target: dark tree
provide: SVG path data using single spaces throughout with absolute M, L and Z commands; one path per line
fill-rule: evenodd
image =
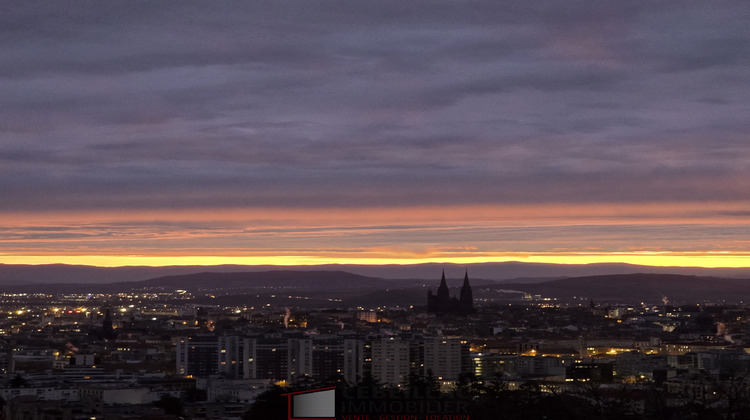
M 176 397 L 167 394 L 163 394 L 161 398 L 153 403 L 157 407 L 163 409 L 167 415 L 173 415 L 178 416 L 182 415 L 183 407 L 180 399 Z
M 259 395 L 249 410 L 243 415 L 242 419 L 246 420 L 283 419 L 287 418 L 287 398 L 281 395 L 291 391 L 275 386 L 267 391 Z
M 8 382 L 8 387 L 11 388 L 25 388 L 29 386 L 29 384 L 27 380 L 19 374 L 18 374 Z

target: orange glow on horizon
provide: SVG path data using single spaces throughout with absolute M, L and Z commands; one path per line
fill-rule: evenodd
M 182 256 L 156 255 L 16 255 L 0 254 L 0 262 L 7 264 L 27 264 L 31 265 L 58 264 L 88 265 L 106 267 L 131 266 L 165 266 L 188 265 L 206 266 L 217 265 L 274 265 L 281 266 L 342 264 L 363 265 L 400 265 L 430 263 L 447 263 L 464 264 L 517 261 L 517 262 L 563 264 L 628 263 L 638 265 L 672 267 L 734 268 L 750 267 L 750 254 L 714 253 L 695 253 L 685 254 L 663 253 L 613 253 L 591 254 L 581 253 L 559 254 L 528 254 L 512 253 L 492 255 L 483 252 L 481 256 L 459 255 L 448 256 L 400 257 L 336 256 Z
M 58 263 L 100 266 L 239 265 L 401 264 L 442 263 L 462 264 L 512 261 L 565 264 L 618 263 L 657 266 L 722 268 L 750 267 L 750 242 L 743 235 L 702 235 L 717 228 L 746 230 L 750 225 L 750 218 L 746 217 L 750 202 L 597 203 L 575 204 L 566 203 L 362 208 L 227 208 L 44 212 L 23 213 L 0 212 L 7 234 L 1 236 L 0 264 L 47 264 Z M 636 228 L 646 228 L 660 226 L 662 237 L 651 238 L 649 231 L 639 232 Z M 680 233 L 684 227 L 704 229 L 690 235 Z M 527 228 L 513 238 L 503 235 L 520 228 Z M 608 237 L 619 228 L 617 240 Z M 535 232 L 536 238 L 526 236 L 527 232 Z

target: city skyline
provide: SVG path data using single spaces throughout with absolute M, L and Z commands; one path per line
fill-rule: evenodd
M 740 2 L 543 2 L 523 6 L 442 2 L 276 2 L 222 5 L 191 2 L 112 3 L 97 9 L 81 4 L 31 4 L 16 1 L 0 18 L 4 59 L 0 65 L 0 263 L 126 265 L 473 263 L 499 261 L 567 263 L 621 262 L 661 266 L 750 267 L 750 144 L 748 138 L 750 99 L 749 6 Z

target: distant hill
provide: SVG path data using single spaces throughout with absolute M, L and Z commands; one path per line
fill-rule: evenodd
M 36 293 L 42 291 L 49 293 L 110 293 L 159 289 L 172 291 L 178 289 L 194 292 L 203 291 L 214 291 L 226 294 L 258 293 L 264 289 L 280 291 L 285 289 L 320 293 L 324 292 L 330 295 L 353 294 L 392 289 L 421 288 L 437 288 L 439 281 L 437 277 L 429 280 L 419 279 L 385 279 L 360 275 L 342 271 L 330 271 L 275 270 L 258 272 L 205 272 L 164 276 L 146 280 L 109 283 L 40 283 L 14 284 L 0 286 L 0 291 L 16 293 Z M 471 279 L 474 286 L 495 285 L 495 281 L 479 279 Z M 452 286 L 459 286 L 464 279 L 447 279 Z
M 491 288 L 517 290 L 533 294 L 540 294 L 545 297 L 556 297 L 560 299 L 569 300 L 575 297 L 604 302 L 660 302 L 663 297 L 668 297 L 670 301 L 683 303 L 690 302 L 696 303 L 704 301 L 750 301 L 750 280 L 665 274 L 638 274 L 631 274 L 577 277 L 537 283 L 502 283 L 496 286 L 487 286 Z
M 209 272 L 161 277 L 140 282 L 128 283 L 126 284 L 135 288 L 148 287 L 161 287 L 178 288 L 186 290 L 242 290 L 264 288 L 283 288 L 313 290 L 368 289 L 381 289 L 386 286 L 383 279 L 363 276 L 342 271 L 296 271 L 280 270 L 278 271 L 226 273 Z
M 302 266 L 249 266 L 237 265 L 148 267 L 142 266 L 120 267 L 99 267 L 76 265 L 53 264 L 47 265 L 18 265 L 0 264 L 0 287 L 10 285 L 53 284 L 100 284 L 141 281 L 160 277 L 207 272 L 221 273 L 238 272 L 261 272 L 281 270 L 288 271 L 343 271 L 368 277 L 386 279 L 438 279 L 443 268 L 448 278 L 463 278 L 464 270 L 468 270 L 471 279 L 482 279 L 502 281 L 524 278 L 524 282 L 536 282 L 544 279 L 623 274 L 646 273 L 692 275 L 710 277 L 723 277 L 750 278 L 750 268 L 713 269 L 688 267 L 655 267 L 624 264 L 593 264 L 577 265 L 512 262 L 492 263 L 461 264 L 439 263 L 404 265 L 356 265 L 338 264 Z
M 531 282 L 541 279 L 555 279 L 571 277 L 645 273 L 670 274 L 728 278 L 750 278 L 750 268 L 659 267 L 618 263 L 574 264 L 558 264 L 515 262 L 489 262 L 468 264 L 436 263 L 405 265 L 334 265 L 307 267 L 305 269 L 341 270 L 363 275 L 388 279 L 411 278 L 435 279 L 444 268 L 448 278 L 463 278 L 464 270 L 468 270 L 470 279 L 478 278 L 499 281 L 505 281 L 523 278 Z
M 101 267 L 81 265 L 52 264 L 44 265 L 22 265 L 0 264 L 0 285 L 59 284 L 99 284 L 125 282 L 140 281 L 168 275 L 188 274 L 206 271 L 207 267 L 199 266 L 180 266 L 158 267 L 136 266 L 114 267 Z M 241 266 L 211 266 L 211 271 L 220 272 L 235 271 L 244 271 Z

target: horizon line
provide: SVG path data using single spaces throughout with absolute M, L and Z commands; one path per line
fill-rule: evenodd
M 464 256 L 404 257 L 398 258 L 346 257 L 338 258 L 326 256 L 218 256 L 205 255 L 187 256 L 149 255 L 16 255 L 0 254 L 0 264 L 9 265 L 80 265 L 106 268 L 125 267 L 213 266 L 229 265 L 250 266 L 280 266 L 359 265 L 381 266 L 394 265 L 402 266 L 426 264 L 482 264 L 515 262 L 520 263 L 570 265 L 623 264 L 652 267 L 710 269 L 737 269 L 750 268 L 750 255 L 726 253 L 702 253 L 698 254 L 682 253 L 651 253 L 581 253 L 559 254 L 524 254 L 518 253 L 493 256 Z

